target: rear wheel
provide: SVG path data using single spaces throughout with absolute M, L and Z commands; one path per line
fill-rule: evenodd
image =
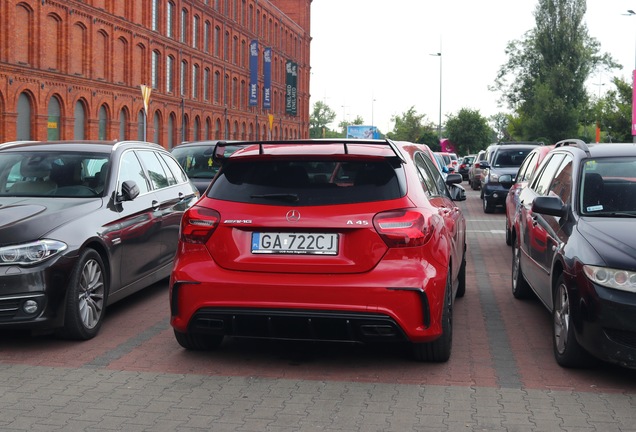
M 174 334 L 177 341 L 183 348 L 190 350 L 195 350 L 199 351 L 216 349 L 220 346 L 223 340 L 223 335 L 215 335 L 201 334 L 188 332 L 184 333 L 174 330 Z
M 446 362 L 450 357 L 452 345 L 452 291 L 451 272 L 449 268 L 446 284 L 442 314 L 441 318 L 442 334 L 439 338 L 431 342 L 425 343 L 417 343 L 413 344 L 413 350 L 415 358 L 419 361 Z
M 512 234 L 509 221 L 507 216 L 506 215 L 505 232 L 505 239 L 506 243 L 508 246 L 512 245 Z
M 465 252 L 464 252 L 460 269 L 458 276 L 458 288 L 456 293 L 456 297 L 460 298 L 464 296 L 465 295 L 466 285 L 466 261 Z
M 554 293 L 553 314 L 553 349 L 555 358 L 558 364 L 563 367 L 574 368 L 586 367 L 592 365 L 595 361 L 593 357 L 581 347 L 576 339 L 572 322 L 571 300 L 562 274 L 558 279 L 556 289 Z
M 515 246 L 512 249 L 512 293 L 515 298 L 520 299 L 530 297 L 531 289 L 524 277 L 521 267 L 520 261 L 521 251 L 518 236 L 516 236 Z

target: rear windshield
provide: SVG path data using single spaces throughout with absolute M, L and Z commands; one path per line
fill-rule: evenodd
M 208 197 L 228 201 L 274 205 L 291 205 L 300 206 L 344 204 L 396 199 L 405 195 L 405 178 L 402 166 L 397 161 L 386 159 L 374 161 L 337 161 L 281 160 L 230 162 L 224 167 L 208 192 Z
M 500 149 L 497 153 L 494 161 L 493 162 L 493 167 L 519 167 L 522 163 L 525 158 L 534 148 L 529 148 L 527 149 Z

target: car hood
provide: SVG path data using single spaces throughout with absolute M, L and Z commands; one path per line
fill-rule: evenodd
M 32 198 L 17 197 L 0 199 L 0 245 L 13 244 L 29 241 L 41 238 L 54 229 L 87 214 L 94 212 L 102 206 L 102 198 L 88 199 L 40 198 L 36 199 Z
M 604 262 L 607 267 L 615 268 L 636 270 L 636 246 L 636 231 L 634 227 L 635 220 L 630 218 L 594 217 L 582 217 L 578 224 L 578 229 L 581 234 L 593 247 Z

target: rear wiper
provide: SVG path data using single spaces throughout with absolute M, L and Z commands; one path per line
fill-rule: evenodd
M 254 198 L 260 198 L 285 201 L 294 202 L 300 201 L 297 194 L 284 193 L 273 193 L 271 194 L 254 194 L 249 197 Z

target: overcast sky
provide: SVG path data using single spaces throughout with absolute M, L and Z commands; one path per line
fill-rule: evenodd
M 455 114 L 462 108 L 478 110 L 486 118 L 507 108 L 498 106 L 499 94 L 488 90 L 493 83 L 500 66 L 506 62 L 505 47 L 509 41 L 522 39 L 525 33 L 535 27 L 534 13 L 537 0 L 441 0 L 313 0 L 311 8 L 311 58 L 310 113 L 315 101 L 322 100 L 336 112 L 336 124 L 344 118 L 352 122 L 359 114 L 367 124 L 374 123 L 383 133 L 393 129 L 392 115 L 401 115 L 414 105 L 417 114 L 425 114 L 425 120 L 438 125 L 440 109 L 440 57 L 432 55 L 441 51 L 441 102 L 442 124 L 448 114 Z M 610 53 L 624 68 L 613 73 L 630 81 L 636 58 L 636 16 L 623 15 L 630 9 L 636 10 L 636 0 L 588 0 L 586 18 L 589 35 L 601 42 L 601 51 Z M 589 87 L 596 95 L 609 87 L 610 76 L 599 73 L 590 78 Z

